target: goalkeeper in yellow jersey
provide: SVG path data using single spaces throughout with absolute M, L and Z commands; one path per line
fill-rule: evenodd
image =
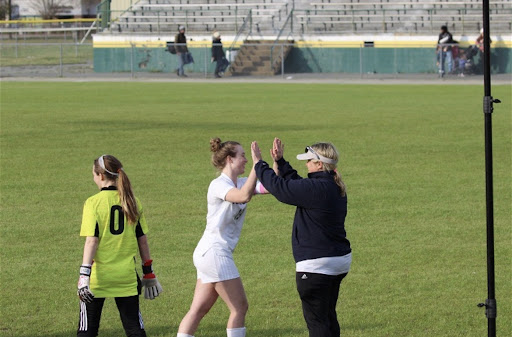
M 143 320 L 139 308 L 139 295 L 143 287 L 145 299 L 153 299 L 163 291 L 153 271 L 147 237 L 148 228 L 140 201 L 135 198 L 128 178 L 120 161 L 111 155 L 103 155 L 95 160 L 92 170 L 94 181 L 100 190 L 97 194 L 87 199 L 84 206 L 80 235 L 86 237 L 82 262 L 78 284 L 78 295 L 80 299 L 80 315 L 77 336 L 97 336 L 104 302 L 106 298 L 114 298 L 127 336 L 146 336 Z M 142 282 L 136 272 L 135 257 L 139 250 L 142 263 L 143 277 Z

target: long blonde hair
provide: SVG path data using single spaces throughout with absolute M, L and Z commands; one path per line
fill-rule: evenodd
M 103 174 L 106 178 L 108 180 L 117 182 L 117 186 L 122 208 L 130 224 L 135 224 L 139 217 L 139 213 L 135 197 L 131 185 L 130 181 L 123 169 L 123 166 L 118 159 L 111 155 L 104 155 L 94 160 L 94 172 L 97 174 Z
M 337 163 L 339 156 L 338 151 L 332 143 L 327 143 L 322 142 L 311 145 L 311 148 L 319 154 L 327 158 L 334 159 Z M 346 196 L 346 186 L 342 179 L 340 174 L 337 169 L 337 164 L 333 164 L 323 163 L 323 171 L 335 171 L 334 179 L 337 185 L 339 186 L 342 197 Z

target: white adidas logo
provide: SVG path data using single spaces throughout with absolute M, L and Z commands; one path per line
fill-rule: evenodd
M 304 275 L 300 278 L 304 280 L 307 279 L 308 279 L 308 278 L 306 274 L 302 274 Z

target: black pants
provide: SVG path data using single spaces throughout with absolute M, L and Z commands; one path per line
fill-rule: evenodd
M 215 75 L 219 75 L 220 72 L 224 72 L 226 70 L 227 66 L 230 63 L 225 59 L 227 58 L 223 57 L 216 60 L 216 62 Z
M 314 273 L 300 272 L 296 272 L 296 279 L 297 289 L 302 302 L 303 313 L 309 332 L 309 337 L 340 337 L 340 327 L 337 319 L 336 308 L 339 292 L 341 282 L 347 274 L 343 274 L 334 276 Z
M 116 297 L 115 300 L 125 332 L 127 337 L 146 337 L 143 321 L 139 309 L 139 295 L 127 297 Z M 97 337 L 98 333 L 102 311 L 105 300 L 105 298 L 94 298 L 92 303 L 87 304 L 81 301 L 80 302 L 80 315 L 77 336 Z

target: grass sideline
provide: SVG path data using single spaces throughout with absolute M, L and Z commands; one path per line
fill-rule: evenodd
M 4 43 L 0 49 L 0 63 L 2 67 L 13 66 L 25 66 L 48 65 L 59 65 L 62 59 L 62 64 L 83 64 L 88 62 L 92 62 L 93 56 L 93 51 L 92 44 L 85 44 L 83 45 L 75 44 L 71 41 L 65 42 L 61 44 L 47 41 L 45 44 L 38 44 L 38 42 L 8 43 Z M 62 57 L 61 55 L 61 46 L 62 48 Z
M 338 312 L 343 336 L 360 337 L 405 336 L 485 336 L 488 327 L 484 312 L 475 305 L 487 298 L 486 277 L 484 161 L 482 99 L 482 86 L 408 86 L 267 84 L 95 83 L 1 83 L 1 172 L 1 215 L 0 336 L 41 336 L 64 337 L 75 335 L 79 310 L 75 286 L 83 247 L 79 232 L 83 202 L 97 191 L 90 172 L 93 158 L 108 152 L 120 158 L 146 211 L 154 266 L 165 292 L 155 301 L 140 300 L 148 336 L 175 336 L 178 324 L 191 303 L 195 278 L 191 254 L 205 227 L 207 185 L 216 175 L 209 161 L 209 137 L 239 140 L 247 150 L 252 140 L 258 140 L 267 161 L 272 138 L 279 135 L 286 145 L 285 156 L 303 175 L 306 169 L 293 157 L 314 141 L 332 140 L 341 152 L 341 171 L 348 187 L 349 209 L 346 225 L 354 256 L 352 270 L 342 284 Z M 258 196 L 251 201 L 235 259 L 244 281 L 250 305 L 247 323 L 249 337 L 307 337 L 294 284 L 294 265 L 289 244 L 294 207 L 279 204 L 272 196 Z M 512 331 L 511 242 L 511 86 L 494 86 L 493 96 L 502 100 L 494 112 L 494 149 L 496 268 L 499 335 Z M 226 307 L 220 300 L 201 324 L 196 336 L 225 337 Z M 99 335 L 107 337 L 122 336 L 123 332 L 114 303 L 110 299 L 105 306 Z

